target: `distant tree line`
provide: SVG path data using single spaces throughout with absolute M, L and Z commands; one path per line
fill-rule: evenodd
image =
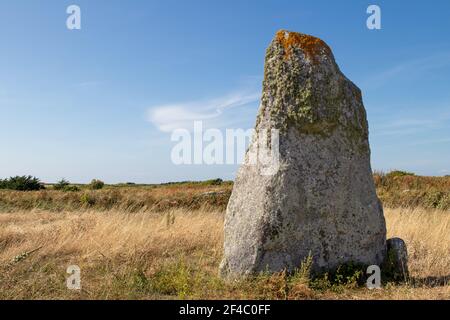
M 5 189 L 19 191 L 35 191 L 39 190 L 46 189 L 43 183 L 38 178 L 31 176 L 16 176 L 5 179 L 0 179 L 0 189 Z M 68 192 L 71 191 L 73 192 L 80 191 L 79 187 L 70 183 L 70 182 L 65 179 L 62 179 L 53 185 L 52 189 L 55 190 Z M 93 179 L 90 184 L 87 185 L 87 188 L 94 190 L 98 190 L 102 189 L 106 184 L 102 181 L 97 179 Z
M 0 189 L 7 189 L 21 191 L 31 191 L 40 190 L 45 188 L 38 178 L 30 176 L 14 176 L 16 177 L 11 177 L 7 179 L 0 179 Z

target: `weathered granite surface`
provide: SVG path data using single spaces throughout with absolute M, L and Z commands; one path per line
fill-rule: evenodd
M 262 99 L 256 125 L 256 136 L 270 132 L 274 129 L 279 130 L 279 169 L 271 175 L 263 175 L 258 165 L 251 164 L 247 153 L 246 161 L 239 170 L 226 213 L 224 255 L 220 270 L 225 278 L 234 278 L 253 274 L 264 271 L 294 270 L 310 253 L 313 258 L 313 271 L 331 270 L 342 264 L 350 262 L 371 265 L 381 265 L 386 255 L 386 229 L 382 206 L 377 197 L 371 171 L 367 120 L 360 89 L 341 73 L 330 49 L 321 39 L 295 32 L 279 31 L 267 50 Z M 250 149 L 255 147 L 255 141 Z

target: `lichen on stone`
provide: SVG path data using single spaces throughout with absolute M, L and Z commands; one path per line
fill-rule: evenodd
M 365 111 L 362 105 L 361 91 L 341 73 L 328 46 L 320 39 L 307 35 L 282 30 L 278 32 L 272 44 L 267 50 L 265 74 L 263 88 L 262 107 L 258 115 L 257 122 L 257 128 L 264 117 L 269 117 L 273 127 L 285 133 L 293 126 L 302 134 L 312 134 L 322 137 L 329 137 L 339 127 L 345 130 L 346 137 L 354 146 L 364 152 L 368 148 L 365 143 L 360 144 L 367 136 L 367 127 Z M 328 55 L 328 59 L 317 60 L 324 54 Z M 350 117 L 342 116 L 345 114 L 354 114 Z
M 317 57 L 322 54 L 331 55 L 331 50 L 327 44 L 322 40 L 318 38 L 308 35 L 294 32 L 290 32 L 285 30 L 281 30 L 277 32 L 276 37 L 277 41 L 283 46 L 285 54 L 285 59 L 289 59 L 292 53 L 294 48 L 297 47 L 303 50 L 310 61 L 311 61 L 315 64 L 319 63 Z

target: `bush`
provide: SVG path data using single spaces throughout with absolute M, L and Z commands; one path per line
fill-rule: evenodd
M 81 190 L 76 186 L 74 185 L 70 185 L 70 182 L 64 179 L 63 179 L 53 186 L 53 189 L 56 190 L 66 192 L 76 192 Z
M 40 190 L 45 188 L 38 178 L 30 176 L 14 176 L 16 177 L 12 177 L 8 178 L 10 179 L 0 180 L 0 189 L 7 189 L 19 191 L 31 191 Z
M 69 181 L 68 181 L 64 179 L 63 179 L 58 182 L 53 187 L 54 190 L 63 190 L 69 186 L 70 185 Z
M 366 270 L 366 266 L 356 263 L 348 263 L 339 266 L 333 271 L 315 275 L 310 284 L 311 288 L 321 291 L 331 290 L 338 293 L 342 291 L 347 288 L 355 288 L 364 284 L 366 280 L 365 272 Z
M 80 191 L 80 188 L 77 186 L 73 185 L 69 185 L 65 187 L 62 191 L 67 192 L 76 192 Z
M 90 207 L 94 205 L 96 201 L 94 197 L 87 193 L 83 193 L 80 197 L 80 201 L 83 206 Z
M 179 299 L 185 299 L 192 294 L 193 281 L 192 270 L 182 261 L 178 261 L 178 262 L 160 267 L 152 277 L 151 280 L 151 286 L 153 291 L 160 294 L 165 295 L 177 295 Z
M 410 172 L 402 171 L 398 170 L 394 170 L 387 174 L 388 177 L 396 177 L 411 176 L 415 176 L 415 174 Z
M 89 188 L 93 190 L 99 190 L 103 188 L 105 184 L 104 183 L 103 181 L 95 179 L 93 179 L 89 185 Z
M 222 185 L 223 181 L 222 179 L 218 178 L 219 179 L 208 180 L 204 182 L 204 184 L 209 185 Z
M 443 191 L 436 190 L 432 190 L 425 194 L 425 196 L 424 203 L 426 207 L 431 208 L 446 210 L 450 201 L 450 194 Z

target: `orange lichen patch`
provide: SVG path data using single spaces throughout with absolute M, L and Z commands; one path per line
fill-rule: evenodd
M 292 53 L 294 47 L 298 47 L 302 49 L 305 53 L 308 59 L 315 64 L 319 63 L 317 62 L 317 56 L 323 53 L 327 55 L 331 54 L 331 50 L 325 42 L 318 38 L 308 35 L 294 32 L 290 32 L 283 30 L 277 31 L 276 37 L 277 41 L 283 46 L 285 53 L 285 58 L 288 59 Z

